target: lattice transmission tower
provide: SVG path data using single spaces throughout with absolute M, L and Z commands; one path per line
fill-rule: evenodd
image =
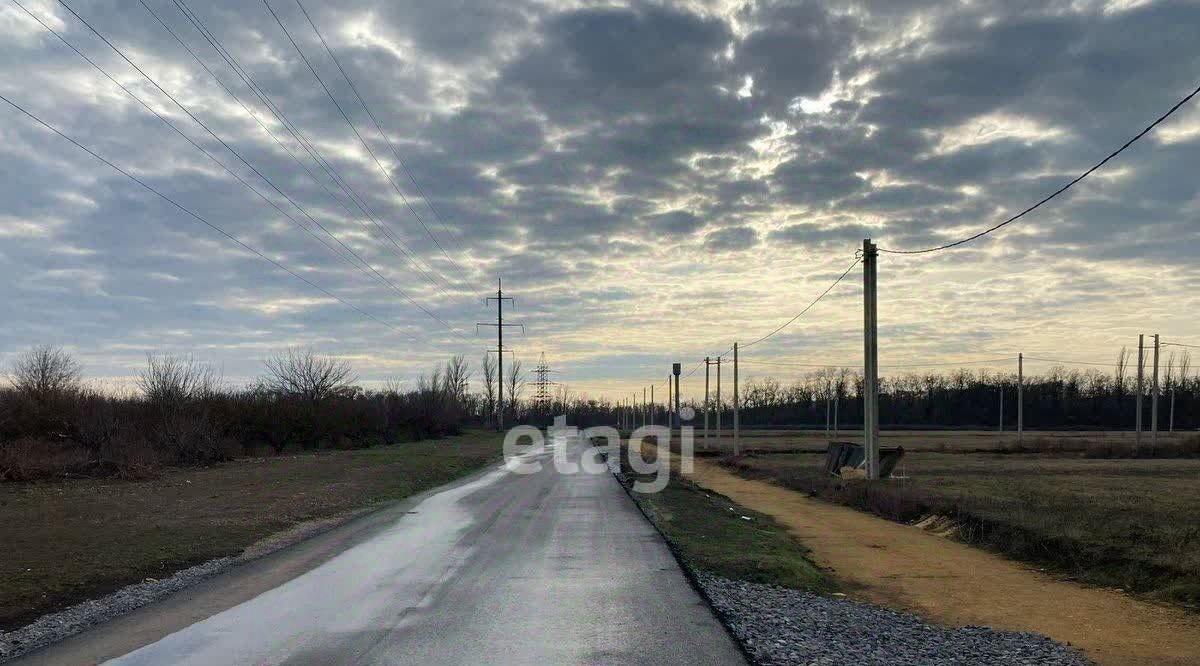
M 548 365 L 544 352 L 542 352 L 539 358 L 539 362 L 534 371 L 535 378 L 534 385 L 533 403 L 536 408 L 544 409 L 549 407 L 553 398 L 552 389 L 557 383 L 550 379 L 550 374 L 554 372 Z

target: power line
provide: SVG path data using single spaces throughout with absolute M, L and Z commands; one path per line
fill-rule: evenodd
M 412 205 L 352 122 L 347 114 L 292 36 L 267 0 L 263 0 L 264 4 L 298 54 L 317 80 L 321 87 L 377 165 L 379 169 L 435 245 L 452 265 L 456 268 L 461 278 L 466 280 L 465 273 L 460 265 L 449 255 L 441 244 L 432 233 L 419 214 Z
M 1034 357 L 1026 355 L 1025 360 L 1039 361 L 1043 362 L 1058 363 L 1068 365 L 1080 365 L 1106 367 L 1116 367 L 1120 364 L 1109 362 L 1096 362 L 1072 360 L 1054 359 Z
M 93 157 L 200 222 L 211 228 L 249 252 L 333 299 L 372 320 L 415 341 L 422 340 L 379 318 L 322 287 L 275 260 L 178 202 L 61 131 L 14 102 L 0 93 L 0 99 L 39 124 Z
M 960 361 L 909 363 L 885 364 L 880 367 L 884 368 L 935 367 L 984 364 L 995 364 L 1015 361 L 1017 357 L 1004 357 L 1000 358 L 980 359 Z M 846 364 L 814 364 L 766 361 L 753 359 L 740 359 L 740 363 L 755 365 L 763 365 L 787 367 L 818 368 L 830 368 L 837 369 L 857 366 L 858 362 Z
M 171 0 L 177 8 L 258 99 L 263 103 L 273 116 L 342 191 L 353 204 L 375 225 L 410 264 L 444 294 L 444 290 L 434 277 L 438 277 L 449 286 L 448 282 L 430 266 L 423 265 L 417 254 L 405 245 L 374 213 L 364 197 L 356 192 L 324 156 L 321 152 L 287 116 L 235 57 L 187 4 L 185 0 Z
M 289 202 L 307 218 L 363 265 L 360 266 L 341 253 L 310 229 L 306 227 L 258 190 L 135 94 L 128 88 L 119 82 L 95 62 L 29 10 L 17 0 L 12 0 L 15 4 L 131 97 L 228 173 L 283 215 L 296 226 L 310 235 L 333 253 L 367 276 L 371 277 L 362 267 L 367 267 L 376 277 L 376 281 L 390 287 L 409 302 L 459 337 L 465 337 L 446 322 L 420 304 L 375 268 L 307 212 L 302 206 L 285 193 L 260 171 L 159 84 L 94 27 L 63 0 L 59 0 L 60 4 L 136 71 L 244 164 L 277 193 Z
M 168 32 L 226 93 L 232 97 L 247 114 L 251 118 L 280 146 L 323 191 L 352 218 L 357 217 L 308 167 L 259 117 L 237 94 L 224 83 L 221 79 L 177 33 L 169 26 L 159 14 L 143 0 L 138 1 L 164 29 Z M 391 236 L 388 230 L 359 207 L 368 220 L 364 225 L 373 224 L 394 245 L 393 252 L 398 251 L 397 257 L 406 259 L 417 271 L 445 296 L 450 297 L 441 286 L 428 272 L 415 262 L 413 257 Z M 307 146 L 293 134 L 293 138 L 303 149 L 307 150 Z M 191 18 L 177 2 L 176 6 L 190 22 Z M 193 27 L 207 39 L 207 35 L 192 21 Z M 321 161 L 309 151 L 310 156 L 321 167 Z M 210 41 L 210 45 L 224 58 L 220 50 Z M 286 130 L 292 131 L 288 124 L 280 121 Z M 346 192 L 353 203 L 358 203 Z M 331 175 L 336 185 L 339 181 Z
M 414 175 L 400 155 L 395 146 L 359 92 L 353 81 L 341 64 L 300 0 L 296 0 L 298 6 L 339 71 L 383 138 L 384 138 L 401 168 L 406 174 L 419 195 L 425 202 L 446 233 L 456 244 L 460 252 L 467 253 L 457 235 L 451 233 L 444 219 L 432 201 L 425 193 Z
M 789 320 L 775 329 L 770 333 L 751 342 L 740 346 L 741 349 L 745 349 L 757 344 L 775 335 L 804 315 L 834 289 L 853 269 L 862 260 L 857 257 L 848 268 L 823 292 L 803 309 Z
M 914 250 L 899 250 L 878 248 L 879 252 L 895 254 L 921 254 L 939 251 L 955 247 L 972 241 L 997 230 L 1017 220 L 1058 196 L 1089 176 L 1128 148 L 1159 125 L 1200 92 L 1200 86 L 1190 93 L 1136 135 L 1096 164 L 1080 175 L 1041 200 L 1017 214 L 989 228 L 968 237 L 949 243 L 934 247 Z
M 1177 343 L 1164 342 L 1159 346 L 1169 346 L 1187 348 L 1193 348 L 1200 349 L 1200 345 L 1191 344 Z

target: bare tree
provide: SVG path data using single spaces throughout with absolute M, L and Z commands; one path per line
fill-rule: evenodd
M 505 379 L 508 398 L 509 412 L 515 415 L 518 401 L 525 385 L 525 374 L 522 368 L 522 364 L 520 360 L 514 359 L 510 365 L 507 376 Z
M 461 405 L 466 403 L 470 380 L 472 373 L 465 356 L 460 354 L 452 357 L 446 364 L 444 372 L 444 386 L 450 398 Z
M 484 384 L 484 406 L 488 417 L 491 418 L 495 416 L 497 403 L 497 390 L 498 386 L 497 379 L 497 365 L 490 353 L 485 352 L 482 361 L 482 369 Z
M 322 401 L 332 396 L 351 391 L 357 379 L 349 362 L 335 357 L 317 354 L 310 348 L 297 348 L 293 347 L 264 361 L 267 370 L 266 387 L 275 393 L 302 398 L 313 403 Z
M 1123 345 L 1118 355 L 1117 360 L 1115 374 L 1115 382 L 1118 395 L 1123 394 L 1126 386 L 1126 376 L 1129 359 L 1129 350 Z
M 60 347 L 46 346 L 37 347 L 20 356 L 13 362 L 10 379 L 13 388 L 22 395 L 39 403 L 78 392 L 80 388 L 81 367 L 71 356 Z
M 174 406 L 210 397 L 218 391 L 219 381 L 217 374 L 211 366 L 197 362 L 190 356 L 163 354 L 147 354 L 147 369 L 141 372 L 136 382 L 138 387 L 150 403 L 161 406 Z

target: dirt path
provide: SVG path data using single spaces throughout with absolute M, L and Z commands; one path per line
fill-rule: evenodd
M 811 551 L 816 562 L 859 589 L 854 595 L 881 605 L 910 610 L 934 621 L 952 626 L 973 625 L 1037 632 L 1083 649 L 1090 658 L 1104 665 L 1165 664 L 1181 666 L 1200 663 L 1200 618 L 1185 612 L 1132 599 L 1117 592 L 1063 582 L 996 555 L 907 526 L 822 501 L 765 482 L 743 479 L 709 461 L 696 459 L 692 480 L 754 510 L 773 516 L 792 530 Z

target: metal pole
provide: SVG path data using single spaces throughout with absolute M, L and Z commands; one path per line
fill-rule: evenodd
M 650 387 L 650 400 L 649 407 L 650 425 L 652 426 L 656 424 L 655 404 L 654 393 L 654 386 L 653 383 Z
M 641 425 L 643 426 L 647 425 L 648 419 L 647 413 L 648 409 L 647 404 L 647 391 L 646 387 L 643 387 L 643 400 L 640 412 L 641 421 Z
M 1004 431 L 1004 392 L 1002 386 L 999 390 L 999 396 L 1000 400 L 999 409 L 999 432 L 1002 434 Z
M 522 324 L 505 324 L 503 320 L 503 304 L 504 300 L 513 301 L 511 297 L 503 297 L 502 280 L 498 278 L 498 288 L 496 297 L 485 297 L 485 303 L 495 300 L 497 304 L 497 318 L 496 323 L 476 323 L 477 331 L 479 326 L 495 326 L 497 330 L 497 347 L 496 352 L 498 356 L 497 370 L 498 374 L 498 394 L 496 420 L 497 430 L 503 430 L 504 397 L 504 384 L 503 361 L 504 354 L 503 339 L 503 329 L 510 326 L 523 328 Z
M 709 386 L 710 374 L 709 369 L 710 361 L 709 357 L 705 357 L 704 361 L 706 371 L 705 375 L 704 410 L 704 441 L 707 446 L 709 435 L 709 411 L 711 407 L 709 397 Z
M 740 409 L 739 398 L 739 387 L 738 344 L 736 341 L 733 345 L 733 359 L 734 363 L 733 370 L 733 422 L 734 444 L 734 456 L 739 455 L 740 443 L 740 428 L 739 413 Z
M 1160 389 L 1159 380 L 1160 336 L 1156 333 L 1154 336 L 1152 383 L 1151 412 L 1151 444 L 1152 450 L 1157 446 L 1158 440 L 1158 406 Z
M 1144 373 L 1144 334 L 1139 334 L 1137 380 L 1135 404 L 1136 404 L 1135 431 L 1135 446 L 1140 448 L 1141 442 L 1143 407 Z
M 1023 353 L 1019 353 L 1018 358 L 1017 406 L 1017 439 L 1019 447 L 1023 442 Z
M 873 480 L 879 478 L 878 376 L 876 291 L 877 283 L 877 249 L 870 239 L 863 240 L 864 290 L 864 448 L 867 478 Z

